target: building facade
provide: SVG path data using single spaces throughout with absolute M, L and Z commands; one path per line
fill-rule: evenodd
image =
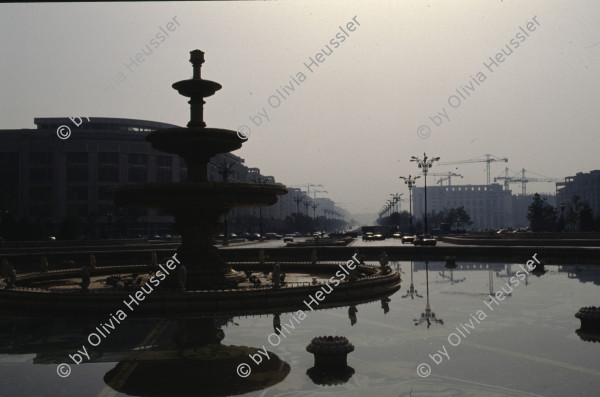
M 155 150 L 145 138 L 153 130 L 178 127 L 170 124 L 141 120 L 114 118 L 84 118 L 80 119 L 60 118 L 34 118 L 35 129 L 0 130 L 0 213 L 9 214 L 15 219 L 26 219 L 47 223 L 54 234 L 66 219 L 77 220 L 86 226 L 86 237 L 93 238 L 147 235 L 171 233 L 173 217 L 156 209 L 136 210 L 118 208 L 104 193 L 110 187 L 141 183 L 180 182 L 187 179 L 187 168 L 183 159 L 176 155 Z M 243 159 L 230 153 L 213 156 L 208 169 L 209 181 L 276 183 L 274 176 L 262 176 L 259 169 L 246 167 Z M 231 211 L 230 217 L 263 216 L 274 219 L 282 219 L 296 211 L 295 197 L 301 197 L 305 202 L 310 198 L 299 189 L 290 189 L 290 193 L 280 197 L 276 205 L 260 208 L 237 208 Z M 61 139 L 57 131 L 69 126 L 71 133 L 67 139 Z
M 465 210 L 470 216 L 473 223 L 469 228 L 474 229 L 497 229 L 507 227 L 512 224 L 512 199 L 510 190 L 503 190 L 502 186 L 496 183 L 489 185 L 465 185 L 443 186 L 427 186 L 427 210 L 428 214 L 441 211 L 445 209 L 456 208 L 463 206 Z M 415 222 L 421 220 L 424 214 L 424 187 L 413 187 L 413 214 Z
M 594 212 L 594 214 L 600 214 L 600 170 L 594 170 L 587 173 L 578 173 L 574 176 L 566 177 L 564 182 L 560 182 L 556 183 L 557 193 L 557 203 L 571 203 L 575 196 L 579 196 L 580 201 L 588 203 Z

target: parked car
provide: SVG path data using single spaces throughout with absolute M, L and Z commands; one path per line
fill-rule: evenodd
M 365 241 L 372 241 L 374 238 L 374 234 L 372 232 L 368 232 L 364 234 L 363 233 L 362 240 Z
M 294 235 L 292 234 L 286 234 L 283 238 L 283 242 L 293 242 L 294 240 Z
M 400 239 L 402 237 L 402 233 L 398 232 L 397 232 L 393 234 L 392 238 L 396 239 Z
M 437 240 L 433 237 L 429 235 L 425 235 L 421 236 L 416 236 L 413 241 L 413 245 L 416 246 L 420 245 L 421 246 L 435 246 L 437 242 Z
M 381 235 L 383 234 L 377 233 L 375 235 L 374 233 L 373 240 L 385 240 L 385 236 Z
M 266 233 L 264 236 L 265 238 L 270 240 L 273 239 L 281 239 L 282 237 L 282 236 L 272 232 L 270 233 Z
M 415 237 L 414 235 L 403 235 L 401 238 L 402 245 L 403 244 L 407 243 L 412 243 L 414 241 Z

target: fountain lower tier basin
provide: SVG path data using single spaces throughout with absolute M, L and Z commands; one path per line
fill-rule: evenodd
M 287 190 L 283 186 L 251 183 L 227 183 L 207 182 L 203 183 L 187 182 L 177 182 L 173 183 L 151 183 L 130 185 L 108 189 L 106 194 L 113 197 L 118 206 L 143 209 L 152 208 L 157 208 L 170 213 L 200 213 L 212 210 L 220 210 L 227 211 L 233 208 L 242 207 L 268 206 L 276 203 L 278 195 L 286 194 Z
M 28 274 L 19 276 L 16 288 L 0 289 L 0 306 L 6 314 L 57 315 L 66 316 L 114 314 L 119 310 L 123 310 L 128 316 L 165 317 L 180 315 L 215 316 L 226 315 L 265 314 L 275 311 L 283 313 L 300 310 L 309 311 L 342 306 L 355 305 L 385 298 L 400 289 L 400 274 L 395 271 L 385 274 L 377 267 L 360 265 L 357 270 L 369 275 L 353 281 L 341 281 L 331 292 L 319 294 L 324 297 L 321 301 L 316 298 L 318 292 L 330 289 L 324 283 L 296 286 L 245 288 L 210 290 L 189 290 L 183 291 L 156 287 L 150 290 L 150 282 L 143 285 L 144 289 L 115 290 L 111 288 L 82 290 L 76 287 L 71 289 L 58 291 L 49 289 L 27 287 L 38 285 L 48 281 L 73 280 L 80 274 L 80 270 L 67 270 L 44 273 Z M 121 267 L 103 267 L 90 271 L 91 277 L 148 272 L 148 265 Z M 297 264 L 321 273 L 338 271 L 340 264 L 320 264 L 316 267 L 306 264 Z M 265 265 L 253 264 L 244 264 L 243 269 L 260 269 Z M 289 271 L 286 266 L 282 266 L 282 271 Z

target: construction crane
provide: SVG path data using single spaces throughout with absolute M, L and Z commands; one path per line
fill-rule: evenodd
M 451 186 L 451 178 L 454 177 L 458 177 L 462 178 L 464 177 L 460 174 L 454 173 L 450 171 L 449 172 L 443 173 L 429 173 L 429 175 L 438 176 L 443 176 L 435 183 L 439 183 L 442 187 L 443 186 L 443 182 L 447 180 L 448 182 L 448 186 Z
M 529 182 L 560 182 L 563 180 L 559 178 L 551 178 L 523 169 L 521 171 L 509 179 L 509 183 L 521 183 L 522 191 L 522 195 L 525 196 L 526 194 L 526 184 Z M 537 177 L 530 177 L 526 176 L 525 172 L 537 175 Z
M 498 180 L 504 180 L 503 185 L 504 183 L 504 190 L 508 190 L 509 188 L 509 183 L 512 178 L 513 177 L 509 177 L 509 171 L 515 174 L 515 175 L 518 173 L 506 167 L 504 171 L 504 176 L 494 177 L 494 182 L 496 182 Z
M 478 163 L 485 162 L 486 164 L 487 185 L 490 185 L 490 162 L 498 162 L 502 161 L 506 163 L 508 162 L 508 158 L 502 158 L 494 155 L 488 154 L 475 158 L 466 160 L 455 161 L 443 162 L 438 163 L 438 165 L 452 165 L 457 164 Z M 485 158 L 481 157 L 485 156 Z

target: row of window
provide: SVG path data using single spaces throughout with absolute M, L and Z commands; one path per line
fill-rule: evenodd
M 49 165 L 54 163 L 54 152 L 31 152 L 29 155 L 29 162 L 31 166 Z M 90 153 L 86 152 L 66 152 L 67 164 L 74 164 L 87 165 L 89 162 L 89 157 Z M 99 164 L 119 164 L 119 153 L 109 152 L 98 152 L 98 160 Z M 128 154 L 128 161 L 130 165 L 142 165 L 146 166 L 148 161 L 148 155 L 132 153 L 133 154 Z M 156 155 L 157 165 L 160 167 L 168 167 L 172 166 L 173 160 L 173 156 Z
M 52 184 L 54 180 L 53 168 L 30 168 L 29 173 L 29 181 L 33 184 Z M 89 172 L 87 167 L 67 167 L 67 182 L 74 183 L 87 183 L 89 180 Z M 119 183 L 119 168 L 115 167 L 100 167 L 98 170 L 98 182 L 104 182 Z M 148 172 L 146 167 L 129 167 L 128 172 L 128 183 L 141 183 L 148 182 Z M 157 171 L 157 182 L 173 182 L 172 169 L 168 168 L 159 168 Z M 182 180 L 186 179 L 187 174 L 186 170 L 182 170 L 181 175 Z

